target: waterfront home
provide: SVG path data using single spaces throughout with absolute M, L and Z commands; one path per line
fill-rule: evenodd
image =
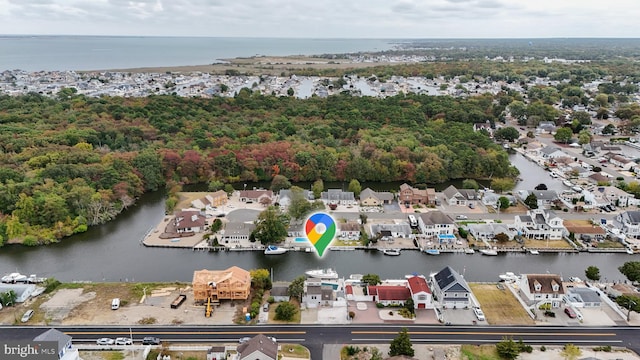
M 356 222 L 341 222 L 338 224 L 339 230 L 338 237 L 345 239 L 351 239 L 356 240 L 360 238 L 360 233 L 361 225 Z
M 389 192 L 378 192 L 368 188 L 365 189 L 360 192 L 360 202 L 361 206 L 375 206 L 391 204 L 394 199 L 394 195 Z
M 585 202 L 589 203 L 595 207 L 610 205 L 621 207 L 626 207 L 638 204 L 638 201 L 633 194 L 628 193 L 623 190 L 613 186 L 595 186 L 584 190 L 583 194 Z
M 590 288 L 582 287 L 574 287 L 568 288 L 568 292 L 565 298 L 565 302 L 570 304 L 576 308 L 600 308 L 602 303 L 601 299 L 599 295 L 596 290 Z
M 545 159 L 554 159 L 558 158 L 569 157 L 570 156 L 557 147 L 551 146 L 546 146 L 539 151 L 541 156 Z
M 520 190 L 516 192 L 516 193 L 520 199 L 524 202 L 530 194 L 535 194 L 537 201 L 537 207 L 543 209 L 548 209 L 556 203 L 559 199 L 557 192 L 554 190 Z
M 333 284 L 324 283 L 319 279 L 309 279 L 304 282 L 304 289 L 302 297 L 302 302 L 309 308 L 315 308 L 319 306 L 331 306 L 337 298 Z
M 251 223 L 239 222 L 230 222 L 225 225 L 224 233 L 220 235 L 219 243 L 222 245 L 238 243 L 241 241 L 248 241 L 251 234 L 255 228 L 255 224 Z
M 568 220 L 563 223 L 568 232 L 574 234 L 574 238 L 589 242 L 593 241 L 598 242 L 604 241 L 606 234 L 606 230 L 599 225 L 584 225 L 584 221 L 574 221 Z
M 613 155 L 609 157 L 609 162 L 616 166 L 628 171 L 632 168 L 638 165 L 637 164 L 637 163 L 630 159 L 618 154 Z
M 206 217 L 199 211 L 188 210 L 179 212 L 175 215 L 174 222 L 175 229 L 177 233 L 184 233 L 191 232 L 198 233 L 204 231 L 206 226 Z
M 640 211 L 625 211 L 617 216 L 616 220 L 622 224 L 622 232 L 629 238 L 640 239 Z
M 353 192 L 345 191 L 340 190 L 342 189 L 329 189 L 325 192 L 321 192 L 321 199 L 325 205 L 336 204 L 334 205 L 352 206 L 356 205 L 355 197 Z
M 274 338 L 268 337 L 262 334 L 258 334 L 244 343 L 240 344 L 237 348 L 238 355 L 237 360 L 253 360 L 257 359 L 264 360 L 274 360 L 278 359 L 278 345 Z
M 282 207 L 286 208 L 286 207 L 290 206 L 292 199 L 292 191 L 289 189 L 282 189 L 280 191 L 276 202 Z M 308 201 L 313 200 L 313 194 L 311 191 L 302 189 L 302 197 Z
M 406 223 L 394 224 L 371 224 L 370 227 L 372 236 L 375 236 L 379 234 L 385 236 L 392 238 L 409 238 L 412 233 L 412 230 L 409 224 L 405 222 Z
M 494 241 L 496 235 L 502 233 L 506 234 L 508 236 L 509 240 L 513 240 L 517 233 L 516 229 L 511 228 L 505 224 L 501 223 L 490 223 L 482 224 L 478 223 L 476 224 L 468 224 L 468 229 L 470 234 L 474 236 L 477 240 L 488 241 Z
M 425 205 L 435 205 L 436 201 L 435 190 L 430 188 L 423 190 L 412 187 L 405 183 L 400 186 L 400 190 L 398 200 L 401 206 L 406 205 L 404 206 L 420 204 Z
M 430 288 L 433 294 L 433 300 L 438 302 L 443 308 L 468 308 L 472 303 L 471 299 L 472 295 L 470 288 L 465 279 L 457 272 L 449 266 L 430 276 Z
M 552 274 L 522 274 L 518 293 L 523 301 L 530 306 L 536 305 L 536 307 L 545 303 L 550 303 L 553 308 L 559 308 L 562 304 L 563 297 L 565 292 L 560 275 Z
M 80 360 L 78 349 L 74 349 L 72 342 L 72 337 L 58 330 L 52 328 L 45 331 L 35 337 L 36 338 L 30 339 L 26 338 L 20 340 L 25 340 L 37 342 L 52 342 L 56 344 L 57 356 L 57 360 Z M 19 340 L 14 338 L 13 340 Z
M 236 266 L 233 266 L 224 270 L 204 270 L 194 271 L 192 285 L 193 289 L 194 301 L 197 304 L 205 304 L 210 298 L 215 304 L 221 300 L 245 300 L 249 297 L 251 284 L 251 277 L 249 271 Z
M 601 173 L 593 173 L 587 177 L 587 180 L 594 184 L 599 185 L 605 184 L 609 185 L 611 182 L 611 178 Z
M 375 286 L 368 286 L 367 289 L 368 294 L 372 297 L 373 301 L 381 304 L 386 306 L 393 305 L 403 305 L 407 300 L 411 298 L 411 293 L 409 289 L 404 285 L 377 285 Z
M 479 199 L 477 191 L 473 189 L 457 189 L 455 186 L 451 185 L 442 192 L 445 198 L 444 200 L 447 204 L 452 205 L 466 206 L 474 202 Z
M 498 204 L 498 201 L 500 197 L 506 197 L 509 201 L 510 205 L 515 205 L 517 201 L 515 197 L 511 195 L 505 194 L 497 194 L 494 192 L 484 192 L 484 193 L 481 199 L 483 205 L 492 207 L 497 208 Z
M 259 189 L 255 189 L 251 190 L 244 190 L 239 192 L 239 198 L 241 202 L 249 203 L 253 202 L 254 203 L 259 203 L 264 205 L 268 205 L 272 203 L 274 199 L 274 195 L 271 190 Z
M 273 297 L 275 302 L 280 302 L 289 301 L 290 297 L 288 291 L 288 289 L 291 283 L 289 282 L 279 281 L 273 283 L 269 295 Z
M 433 308 L 432 295 L 431 290 L 428 285 L 427 281 L 424 276 L 415 275 L 408 278 L 408 287 L 416 309 L 420 309 Z
M 491 138 L 492 136 L 493 138 L 493 129 L 489 120 L 485 121 L 487 122 L 481 123 L 474 123 L 473 125 L 473 129 L 475 132 L 483 130 L 487 132 Z
M 421 213 L 418 217 L 418 226 L 422 234 L 430 238 L 434 238 L 440 235 L 453 235 L 456 228 L 455 222 L 447 215 L 440 211 L 430 211 L 425 213 Z
M 515 216 L 514 227 L 519 232 L 525 237 L 530 239 L 545 240 L 561 240 L 566 231 L 565 227 L 563 225 L 563 219 L 557 216 L 555 212 L 542 209 L 527 210 L 527 215 L 521 215 Z
M 202 198 L 191 201 L 191 206 L 196 209 L 205 210 L 212 210 L 217 207 L 225 205 L 228 201 L 228 196 L 226 192 L 222 190 L 220 190 L 213 193 L 209 194 Z
M 543 121 L 538 124 L 538 125 L 536 129 L 536 133 L 541 134 L 551 134 L 555 132 L 556 130 L 556 126 L 554 122 L 547 121 Z

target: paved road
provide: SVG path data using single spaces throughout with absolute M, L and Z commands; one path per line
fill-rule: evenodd
M 322 359 L 323 344 L 339 344 L 388 343 L 395 337 L 402 327 L 397 325 L 374 325 L 352 326 L 310 325 L 266 326 L 206 326 L 136 327 L 116 326 L 92 327 L 56 327 L 60 330 L 72 336 L 76 345 L 94 344 L 96 338 L 104 337 L 133 336 L 135 342 L 145 336 L 156 336 L 171 343 L 236 343 L 239 338 L 260 333 L 276 337 L 279 342 L 298 343 L 308 347 L 312 354 L 312 359 Z M 467 326 L 407 326 L 413 343 L 428 344 L 472 344 L 495 343 L 506 337 L 511 337 L 515 340 L 522 339 L 525 343 L 534 345 L 571 343 L 581 346 L 600 346 L 607 345 L 625 347 L 640 353 L 640 328 L 636 327 L 501 327 L 485 326 L 481 327 Z M 9 340 L 32 336 L 45 328 L 0 326 L 0 339 Z

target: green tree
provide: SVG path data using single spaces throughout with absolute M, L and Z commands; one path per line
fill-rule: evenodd
M 289 224 L 289 219 L 287 215 L 282 213 L 279 209 L 273 206 L 270 206 L 260 213 L 255 223 L 256 227 L 253 232 L 255 239 L 261 242 L 263 245 L 280 243 L 287 237 L 287 228 Z
M 402 328 L 398 335 L 391 341 L 390 345 L 389 356 L 403 356 L 401 355 L 412 357 L 414 356 L 415 352 L 412 346 L 411 340 L 409 336 L 407 328 Z
M 512 338 L 503 338 L 500 342 L 496 343 L 496 350 L 498 354 L 502 359 L 509 360 L 515 360 L 519 356 L 520 350 L 520 346 L 515 342 L 514 342 Z
M 379 284 L 381 283 L 380 276 L 376 274 L 367 274 L 362 277 L 362 282 L 365 283 L 370 286 L 374 286 Z
M 312 186 L 312 191 L 315 199 L 319 199 L 321 195 L 321 194 L 324 190 L 324 186 L 323 181 L 322 179 L 319 179 L 315 181 Z
M 211 232 L 214 233 L 215 233 L 221 230 L 222 228 L 222 221 L 218 218 L 216 218 L 213 222 L 210 228 Z
M 0 302 L 4 307 L 13 306 L 15 305 L 15 302 L 17 298 L 17 295 L 14 290 L 9 290 L 9 291 L 1 293 L 0 294 Z
M 307 277 L 303 276 L 299 276 L 292 281 L 288 288 L 287 292 L 289 296 L 297 299 L 302 302 L 302 296 L 304 292 L 304 283 Z
M 538 184 L 534 189 L 537 190 L 548 190 L 548 188 L 546 184 L 542 183 Z
M 589 266 L 585 271 L 585 275 L 587 279 L 594 281 L 598 281 L 600 278 L 600 271 L 598 267 L 594 266 Z
M 161 187 L 165 185 L 165 179 L 162 172 L 163 169 L 161 156 L 153 149 L 147 148 L 139 153 L 133 160 L 133 167 L 141 174 L 145 189 L 153 191 L 160 189 Z
M 415 304 L 413 298 L 410 298 L 406 300 L 403 306 L 406 310 L 415 315 Z
M 298 311 L 295 305 L 289 302 L 283 302 L 277 305 L 275 312 L 275 320 L 287 321 L 291 321 Z
M 528 206 L 531 209 L 537 209 L 538 207 L 538 201 L 537 197 L 534 193 L 530 193 L 524 201 L 524 204 Z
M 563 127 L 556 130 L 556 134 L 554 135 L 554 139 L 557 141 L 564 143 L 568 143 L 571 139 L 573 135 L 573 131 L 569 128 Z
M 275 175 L 272 180 L 270 189 L 274 192 L 276 193 L 280 191 L 282 189 L 287 189 L 291 188 L 291 184 L 290 182 L 285 176 L 281 175 Z
M 497 129 L 494 133 L 494 138 L 499 141 L 505 141 L 512 142 L 516 140 L 520 137 L 520 134 L 518 130 L 513 127 L 503 127 L 499 129 Z
M 208 191 L 214 192 L 220 190 L 224 189 L 225 184 L 221 181 L 216 179 L 214 179 L 210 181 L 208 185 Z
M 224 186 L 224 190 L 229 196 L 232 195 L 235 190 L 231 184 L 227 184 Z
M 577 120 L 580 124 L 585 125 L 590 125 L 592 122 L 591 117 L 589 113 L 584 111 L 578 111 L 574 113 L 573 113 L 571 117 L 571 120 Z
M 287 210 L 289 215 L 294 219 L 300 219 L 307 215 L 312 210 L 312 205 L 304 195 L 304 192 L 302 188 L 295 186 L 291 186 L 291 195 L 290 204 Z
M 622 266 L 618 267 L 618 270 L 624 275 L 625 275 L 628 280 L 632 282 L 639 281 L 640 281 L 640 262 L 638 261 L 631 261 L 629 262 L 625 262 Z
M 465 189 L 472 189 L 477 190 L 479 189 L 479 185 L 476 180 L 472 179 L 464 179 L 462 183 L 462 188 Z
M 572 344 L 565 344 L 562 351 L 561 352 L 561 356 L 566 359 L 569 360 L 574 360 L 581 356 L 582 355 L 582 351 L 576 346 Z
M 294 96 L 295 92 L 293 88 L 290 87 L 287 91 L 287 95 L 290 96 Z
M 614 135 L 616 131 L 616 129 L 615 125 L 611 124 L 608 124 L 603 128 L 602 133 L 604 135 Z
M 253 288 L 256 289 L 266 290 L 271 289 L 272 285 L 271 283 L 271 279 L 269 270 L 265 269 L 254 269 L 250 270 L 250 274 Z
M 494 235 L 494 240 L 498 242 L 499 243 L 505 243 L 509 241 L 509 236 L 506 234 L 502 232 Z
M 362 190 L 360 183 L 357 179 L 352 179 L 349 184 L 348 189 L 348 191 L 353 192 L 355 197 L 359 197 L 360 194 Z
M 584 129 L 580 131 L 578 135 L 578 143 L 582 145 L 587 144 L 591 142 L 592 136 L 589 130 L 585 129 Z
M 511 190 L 515 187 L 515 182 L 513 179 L 507 178 L 494 178 L 491 182 L 491 188 L 497 192 L 500 193 Z

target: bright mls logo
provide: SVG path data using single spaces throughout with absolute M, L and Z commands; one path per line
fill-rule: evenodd
M 8 341 L 1 344 L 2 348 L 0 351 L 1 356 L 0 357 L 3 360 L 58 360 L 57 342 L 53 341 L 22 341 L 24 342 L 16 341 Z
M 336 221 L 328 214 L 319 212 L 310 216 L 305 223 L 305 232 L 308 239 L 315 248 L 318 256 L 322 257 L 325 251 L 333 240 L 336 234 Z

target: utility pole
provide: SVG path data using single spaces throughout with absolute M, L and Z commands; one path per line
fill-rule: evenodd
M 629 298 L 628 301 L 628 307 L 627 322 L 631 321 L 630 320 L 630 316 L 632 308 L 632 306 L 636 306 L 636 303 Z

